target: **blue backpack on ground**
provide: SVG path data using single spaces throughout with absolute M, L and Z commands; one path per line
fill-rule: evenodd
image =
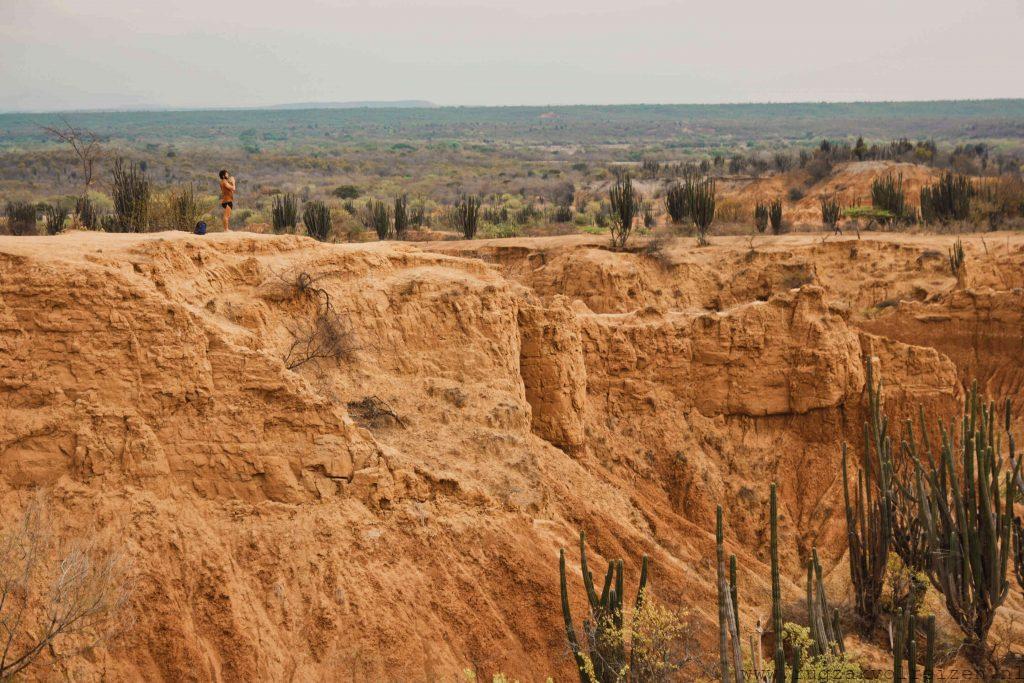
M 203 221 L 199 221 L 195 227 L 194 234 L 199 235 L 205 235 L 207 231 L 207 224 Z

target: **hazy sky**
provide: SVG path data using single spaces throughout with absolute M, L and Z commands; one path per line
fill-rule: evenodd
M 859 100 L 1023 97 L 1024 89 L 1024 0 L 394 0 L 0 0 L 0 111 L 135 106 L 237 106 L 309 101 L 421 99 L 443 104 L 528 104 Z

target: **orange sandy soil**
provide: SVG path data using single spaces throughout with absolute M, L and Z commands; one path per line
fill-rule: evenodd
M 919 404 L 949 415 L 970 379 L 1024 407 L 1024 235 L 1002 233 L 966 236 L 967 276 L 958 286 L 947 266 L 948 236 L 881 234 L 823 240 L 818 235 L 716 239 L 705 249 L 684 238 L 652 250 L 641 240 L 627 253 L 610 252 L 603 237 L 571 237 L 407 244 L 322 245 L 306 238 L 241 234 L 76 234 L 0 240 L 0 517 L 13 520 L 37 486 L 52 491 L 53 516 L 66 536 L 111 533 L 132 560 L 138 578 L 130 609 L 134 622 L 122 639 L 65 663 L 73 680 L 455 680 L 466 667 L 534 680 L 573 680 L 558 605 L 557 548 L 567 546 L 576 615 L 584 610 L 575 538 L 586 529 L 593 559 L 624 557 L 631 595 L 641 555 L 650 555 L 656 599 L 692 611 L 698 641 L 711 645 L 716 614 L 713 574 L 715 505 L 725 505 L 727 547 L 740 561 L 742 619 L 749 625 L 768 616 L 767 483 L 779 481 L 787 616 L 802 621 L 802 560 L 817 546 L 835 603 L 850 606 L 839 460 L 840 442 L 860 443 L 866 356 L 874 355 L 884 377 L 886 409 L 905 416 Z M 284 367 L 291 334 L 309 324 L 316 304 L 288 283 L 308 272 L 347 322 L 357 348 L 351 360 Z M 993 639 L 1020 652 L 1024 641 L 1024 599 L 1015 585 L 993 631 Z M 356 409 L 367 396 L 387 402 L 400 420 Z M 881 661 L 883 649 L 848 640 L 869 661 Z M 956 629 L 936 604 L 944 639 L 956 639 Z M 43 658 L 29 677 L 56 677 Z

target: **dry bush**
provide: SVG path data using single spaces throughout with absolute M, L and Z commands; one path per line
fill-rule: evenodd
M 324 360 L 349 361 L 354 357 L 355 347 L 352 333 L 346 322 L 334 308 L 328 292 L 323 288 L 316 286 L 316 279 L 303 270 L 288 283 L 294 290 L 296 295 L 310 299 L 315 303 L 315 310 L 312 317 L 296 328 L 289 330 L 292 340 L 282 359 L 288 369 L 295 370 L 309 363 L 316 363 Z
M 45 651 L 56 662 L 110 640 L 125 629 L 124 612 L 131 590 L 127 563 L 119 553 L 105 550 L 93 539 L 60 543 L 55 536 L 42 495 L 31 500 L 19 521 L 0 533 L 0 680 L 9 680 L 32 665 Z

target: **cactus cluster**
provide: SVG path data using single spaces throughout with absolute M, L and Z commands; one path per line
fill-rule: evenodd
M 452 214 L 454 224 L 462 233 L 465 239 L 472 240 L 475 236 L 478 227 L 481 203 L 478 197 L 470 195 L 463 195 L 459 202 L 454 208 Z
M 699 176 L 692 172 L 686 172 L 681 183 L 677 182 L 670 186 L 666 194 L 666 208 L 673 223 L 680 224 L 691 221 L 697 229 L 699 245 L 707 245 L 707 232 L 715 217 L 716 201 L 717 196 L 715 179 L 710 176 Z
M 367 204 L 366 211 L 366 222 L 368 227 L 372 227 L 378 236 L 378 240 L 387 240 L 391 235 L 391 217 L 387 205 L 382 201 L 376 200 L 372 200 Z
M 1014 524 L 1013 506 L 1021 463 L 1015 459 L 1013 438 L 1010 434 L 1010 404 L 1006 403 L 1003 424 L 1006 431 L 1009 460 L 1004 457 L 1002 435 L 997 432 L 998 413 L 994 404 L 983 402 L 975 382 L 966 398 L 958 437 L 940 421 L 941 443 L 939 457 L 915 460 L 913 481 L 918 512 L 926 532 L 929 560 L 924 569 L 933 585 L 943 594 L 948 612 L 968 637 L 980 656 L 986 656 L 986 639 L 996 611 L 1008 596 L 1009 584 L 1006 577 L 1011 548 L 1011 534 Z
M 583 629 L 587 642 L 586 650 L 581 644 L 574 623 L 569 603 L 564 549 L 560 550 L 559 564 L 561 604 L 566 634 L 581 683 L 612 683 L 620 680 L 619 676 L 627 667 L 630 661 L 627 645 L 623 637 L 624 609 L 623 561 L 619 559 L 609 561 L 601 593 L 597 593 L 587 561 L 585 532 L 580 532 L 581 571 L 589 607 L 589 617 L 583 621 Z M 643 603 L 648 577 L 648 558 L 644 555 L 635 604 L 638 610 Z
M 689 219 L 691 215 L 690 209 L 689 198 L 685 185 L 675 182 L 667 189 L 665 201 L 666 205 L 666 209 L 672 222 L 678 225 Z
M 691 215 L 698 232 L 698 244 L 703 245 L 708 244 L 707 233 L 714 219 L 716 203 L 716 183 L 713 177 L 707 176 L 700 179 L 693 180 L 690 201 Z
M 303 215 L 303 221 L 308 236 L 312 237 L 322 242 L 327 241 L 330 235 L 332 225 L 332 221 L 330 211 L 324 202 L 318 200 L 314 200 L 307 203 L 304 208 Z
M 298 199 L 294 194 L 288 193 L 281 195 L 277 195 L 273 198 L 271 210 L 272 229 L 275 234 L 280 234 L 294 231 L 298 223 L 299 216 Z
M 947 223 L 954 220 L 967 220 L 970 210 L 971 200 L 975 193 L 975 189 L 969 177 L 949 172 L 945 172 L 936 183 L 922 187 L 920 191 L 920 203 L 922 220 L 927 223 Z
M 812 655 L 842 655 L 845 651 L 839 619 L 839 610 L 830 606 L 825 591 L 821 569 L 816 548 L 812 548 L 812 555 L 807 564 L 806 600 L 810 633 L 813 640 Z
M 855 609 L 864 633 L 870 633 L 878 619 L 892 532 L 892 507 L 893 473 L 892 440 L 888 433 L 888 419 L 881 411 L 882 381 L 875 382 L 872 360 L 869 356 L 867 363 L 868 420 L 864 426 L 865 458 L 871 458 L 859 472 L 852 497 L 848 471 L 846 444 L 842 445 L 843 480 L 851 579 L 855 595 Z
M 144 232 L 148 224 L 151 194 L 150 184 L 143 169 L 137 164 L 126 162 L 119 157 L 114 164 L 112 178 L 112 197 L 114 204 L 114 219 L 110 227 L 117 232 Z
M 913 222 L 913 210 L 907 205 L 902 174 L 895 175 L 888 174 L 882 177 L 874 179 L 871 186 L 872 207 L 886 213 L 881 221 Z
M 822 196 L 820 200 L 820 204 L 823 226 L 829 229 L 836 233 L 841 233 L 838 227 L 841 211 L 838 199 L 834 196 Z
M 898 609 L 893 617 L 892 628 L 893 674 L 892 679 L 893 683 L 917 683 L 918 652 L 917 647 L 917 616 L 911 612 L 904 613 L 903 609 Z M 930 614 L 925 623 L 926 648 L 922 682 L 927 683 L 934 683 L 935 617 Z M 906 665 L 906 676 L 904 679 L 904 661 Z

